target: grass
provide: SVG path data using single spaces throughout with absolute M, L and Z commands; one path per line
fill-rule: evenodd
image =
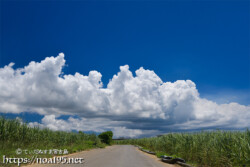
M 0 164 L 2 161 L 3 154 L 7 157 L 29 157 L 29 158 L 35 154 L 26 154 L 24 152 L 18 156 L 15 152 L 17 148 L 21 148 L 23 150 L 32 150 L 37 149 L 42 150 L 57 149 L 63 149 L 61 150 L 67 149 L 69 153 L 72 153 L 88 149 L 99 147 L 106 147 L 95 134 L 86 134 L 82 132 L 74 133 L 75 132 L 54 131 L 47 129 L 42 129 L 38 127 L 29 127 L 26 123 L 22 123 L 22 122 L 16 119 L 6 119 L 0 116 Z M 47 153 L 46 155 L 39 155 L 39 157 L 51 157 L 52 155 Z M 0 166 L 4 166 L 2 163 Z
M 173 133 L 157 137 L 137 139 L 131 139 L 119 141 L 114 141 L 118 144 L 127 144 L 138 145 L 146 148 L 157 153 L 157 156 L 166 155 L 183 158 L 192 164 L 199 164 L 195 166 L 209 167 L 207 166 L 216 167 L 247 166 L 250 166 L 250 130 L 242 131 L 217 131 L 207 132 L 185 133 Z

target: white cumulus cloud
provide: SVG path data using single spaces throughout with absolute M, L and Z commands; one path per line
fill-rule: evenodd
M 30 123 L 32 125 L 46 126 L 54 130 L 77 130 L 94 131 L 99 132 L 105 130 L 111 129 L 120 137 L 125 134 L 129 137 L 133 137 L 151 133 L 152 134 L 163 133 L 175 129 L 184 129 L 190 130 L 202 128 L 219 128 L 236 129 L 250 127 L 250 106 L 242 105 L 237 103 L 219 104 L 214 102 L 200 97 L 197 89 L 195 83 L 190 80 L 179 80 L 175 82 L 163 82 L 160 77 L 151 70 L 147 70 L 142 67 L 135 71 L 135 77 L 131 72 L 128 65 L 121 66 L 119 72 L 111 79 L 106 87 L 104 88 L 101 80 L 102 74 L 96 71 L 90 71 L 87 77 L 77 72 L 73 75 L 66 75 L 62 72 L 65 65 L 64 53 L 60 53 L 57 57 L 48 57 L 44 60 L 40 62 L 30 62 L 27 66 L 18 69 L 14 69 L 14 62 L 7 65 L 0 69 L 0 113 L 9 113 L 34 112 L 44 115 L 41 125 L 36 122 Z M 68 120 L 58 119 L 59 115 L 72 115 Z M 77 120 L 73 116 L 78 116 Z

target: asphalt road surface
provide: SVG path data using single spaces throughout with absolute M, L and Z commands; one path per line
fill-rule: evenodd
M 37 164 L 30 165 L 27 167 L 176 167 L 176 165 L 172 165 L 161 162 L 156 156 L 145 153 L 139 150 L 135 147 L 130 145 L 114 145 L 116 146 L 111 146 L 104 149 L 94 149 L 89 151 L 85 151 L 73 154 L 68 156 L 68 157 L 73 158 L 83 158 L 85 163 L 81 164 L 56 164 L 58 165 L 52 164 L 53 165 Z

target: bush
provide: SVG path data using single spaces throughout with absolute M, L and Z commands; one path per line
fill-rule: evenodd
M 111 131 L 108 131 L 104 132 L 97 136 L 101 139 L 102 142 L 110 145 L 112 140 L 113 134 L 113 132 Z

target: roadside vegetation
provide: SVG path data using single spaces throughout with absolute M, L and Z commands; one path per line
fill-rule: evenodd
M 25 150 L 33 151 L 37 149 L 42 150 L 47 150 L 54 149 L 63 150 L 67 149 L 68 153 L 72 153 L 88 149 L 101 147 L 105 147 L 106 144 L 101 142 L 101 139 L 95 134 L 88 134 L 81 132 L 74 132 L 54 131 L 47 129 L 42 129 L 38 127 L 29 127 L 26 123 L 22 123 L 22 122 L 16 119 L 6 119 L 0 116 L 0 164 L 2 161 L 3 154 L 7 157 L 30 157 L 34 155 L 34 153 L 26 154 L 23 150 L 22 154 L 18 155 L 15 151 L 19 148 Z M 46 154 L 39 154 L 38 157 L 49 157 L 54 155 L 49 153 L 49 152 Z
M 250 130 L 242 131 L 217 131 L 206 132 L 186 133 L 173 133 L 165 135 L 158 137 L 135 139 L 129 139 L 127 140 L 113 141 L 117 144 L 125 144 L 138 145 L 142 147 L 150 150 L 156 152 L 157 156 L 166 155 L 176 157 L 180 157 L 184 159 L 189 163 L 195 166 L 223 167 L 242 166 L 250 167 Z

